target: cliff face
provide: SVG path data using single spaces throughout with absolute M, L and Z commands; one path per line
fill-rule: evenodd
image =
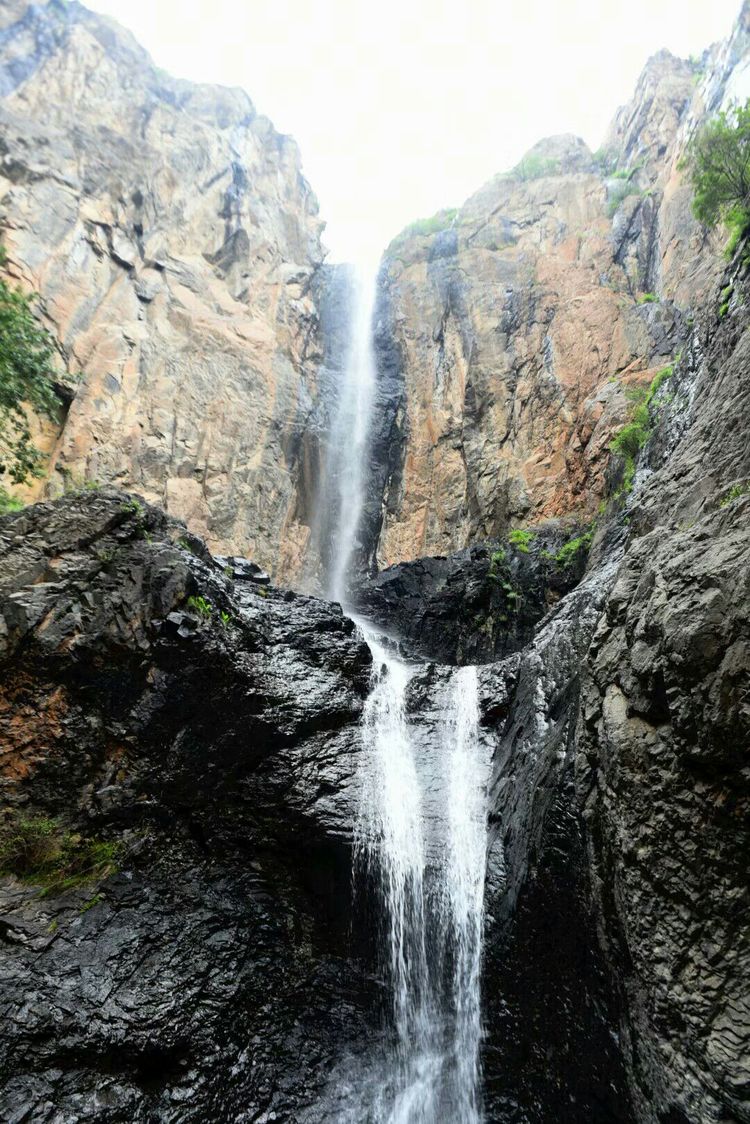
M 690 188 L 677 168 L 688 135 L 697 122 L 732 97 L 742 96 L 749 38 L 745 12 L 729 42 L 714 49 L 699 66 L 659 53 L 645 68 L 632 102 L 617 114 L 603 150 L 594 156 L 579 139 L 567 136 L 540 142 L 512 173 L 495 177 L 458 210 L 412 225 L 390 245 L 384 260 L 384 308 L 389 309 L 390 334 L 400 357 L 405 412 L 390 442 L 398 463 L 384 491 L 384 522 L 377 553 L 381 565 L 461 548 L 522 523 L 532 525 L 550 516 L 592 518 L 603 495 L 611 436 L 627 415 L 626 387 L 647 381 L 680 352 L 691 313 L 707 296 L 720 264 L 720 238 L 707 238 L 692 218 Z
M 247 553 L 287 575 L 298 569 L 308 531 L 297 519 L 298 493 L 306 490 L 300 453 L 302 433 L 316 392 L 317 319 L 309 287 L 321 257 L 316 201 L 302 175 L 295 142 L 275 132 L 242 91 L 176 81 L 157 69 L 126 31 L 75 3 L 14 1 L 4 5 L 0 30 L 0 196 L 9 275 L 41 293 L 47 325 L 60 342 L 74 395 L 60 432 L 45 431 L 42 440 L 50 453 L 49 476 L 35 491 L 55 495 L 69 481 L 124 482 L 185 520 L 217 549 Z
M 585 659 L 577 742 L 577 786 L 587 828 L 592 883 L 602 933 L 628 1002 L 629 1020 L 624 1035 L 639 1119 L 650 1124 L 664 1120 L 749 1120 L 750 1020 L 747 983 L 750 973 L 747 912 L 750 716 L 748 705 L 750 598 L 750 385 L 748 381 L 748 275 L 741 257 L 721 279 L 691 337 L 658 431 L 647 449 L 642 477 L 629 505 L 629 544 Z M 732 295 L 726 316 L 718 316 L 719 286 L 729 286 Z

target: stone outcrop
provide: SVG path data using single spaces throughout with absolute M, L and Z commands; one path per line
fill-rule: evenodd
M 512 172 L 496 176 L 459 209 L 413 225 L 395 239 L 384 256 L 384 305 L 389 311 L 391 348 L 400 358 L 404 409 L 389 452 L 395 463 L 383 495 L 384 522 L 376 552 L 380 567 L 430 554 L 444 554 L 505 533 L 509 526 L 532 525 L 560 515 L 591 519 L 605 492 L 610 439 L 628 414 L 627 387 L 646 382 L 680 353 L 692 316 L 711 292 L 720 264 L 721 236 L 707 236 L 692 217 L 690 187 L 678 166 L 688 138 L 698 123 L 733 98 L 742 98 L 750 19 L 744 11 L 729 41 L 708 51 L 701 62 L 684 62 L 662 51 L 647 63 L 632 101 L 617 114 L 602 151 L 592 154 L 578 137 L 553 137 L 536 145 Z
M 0 187 L 2 239 L 8 253 L 8 276 L 41 294 L 45 322 L 57 339 L 73 396 L 59 430 L 45 430 L 40 439 L 50 455 L 48 478 L 34 489 L 52 495 L 86 480 L 130 486 L 182 519 L 219 551 L 249 554 L 282 576 L 299 572 L 309 530 L 298 518 L 298 496 L 308 493 L 305 423 L 316 397 L 319 344 L 311 281 L 322 259 L 317 203 L 301 172 L 297 146 L 257 113 L 244 91 L 179 82 L 158 69 L 126 31 L 75 2 L 4 3 L 0 28 Z
M 491 662 L 517 651 L 530 641 L 539 623 L 549 610 L 580 581 L 587 560 L 587 540 L 574 525 L 549 524 L 519 543 L 492 541 L 443 557 L 428 557 L 395 565 L 359 581 L 349 592 L 356 611 L 396 638 L 407 656 L 445 664 L 474 664 Z
M 300 1104 L 314 1103 L 345 1040 L 357 1023 L 368 985 L 352 969 L 349 937 L 350 840 L 355 811 L 352 779 L 359 753 L 359 719 L 369 678 L 370 653 L 337 606 L 274 590 L 243 567 L 215 564 L 201 542 L 164 514 L 121 492 L 105 491 L 67 497 L 3 519 L 0 536 L 0 762 L 4 817 L 58 817 L 74 831 L 113 841 L 120 846 L 119 872 L 100 882 L 40 897 L 40 886 L 2 878 L 3 987 L 0 1038 L 0 1115 L 3 1119 L 128 1121 L 241 1119 L 248 1106 L 287 1119 Z
M 604 941 L 627 1002 L 628 1018 L 623 1030 L 639 1119 L 645 1122 L 750 1120 L 750 959 L 746 875 L 749 857 L 750 629 L 750 402 L 747 304 L 750 286 L 742 255 L 718 283 L 733 290 L 728 314 L 718 317 L 718 287 L 695 329 L 657 433 L 647 450 L 639 484 L 631 500 L 631 541 L 595 633 L 585 667 L 578 735 L 577 786 L 587 828 L 593 887 Z

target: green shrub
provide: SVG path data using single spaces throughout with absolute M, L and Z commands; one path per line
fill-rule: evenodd
M 621 491 L 626 493 L 631 490 L 635 472 L 636 461 L 640 451 L 649 439 L 654 429 L 650 411 L 652 400 L 660 388 L 673 374 L 674 362 L 660 369 L 652 380 L 648 388 L 634 386 L 626 388 L 626 396 L 633 405 L 631 418 L 614 437 L 610 444 L 611 452 L 623 458 L 625 462 L 623 480 Z
M 531 153 L 524 157 L 512 170 L 510 174 L 514 178 L 526 182 L 549 176 L 560 174 L 560 161 L 556 158 L 546 158 L 537 154 Z
M 510 532 L 508 537 L 509 543 L 522 553 L 529 553 L 530 546 L 536 535 L 534 531 L 519 529 L 515 529 Z
M 116 872 L 121 849 L 120 843 L 89 838 L 70 830 L 59 819 L 36 816 L 28 817 L 20 816 L 0 830 L 0 872 L 44 887 L 44 893 L 61 892 L 94 881 L 100 881 Z
M 60 403 L 54 388 L 56 376 L 53 368 L 54 342 L 51 336 L 38 322 L 33 311 L 34 296 L 27 295 L 0 279 L 0 474 L 7 474 L 14 483 L 25 483 L 30 476 L 40 475 L 44 456 L 33 443 L 25 406 L 42 416 L 57 420 Z M 0 267 L 6 260 L 4 251 L 0 247 Z
M 601 147 L 593 155 L 593 159 L 595 164 L 603 175 L 611 176 L 616 168 L 618 159 L 618 155 L 615 151 Z
M 12 513 L 23 509 L 24 505 L 23 501 L 12 495 L 0 485 L 0 515 Z
M 499 548 L 491 555 L 490 564 L 490 570 L 497 570 L 501 567 L 504 566 L 507 560 L 507 555 L 504 548 Z
M 640 189 L 628 178 L 624 179 L 617 179 L 616 182 L 608 186 L 607 192 L 608 200 L 608 214 L 611 219 L 619 208 L 622 203 L 627 197 L 641 194 Z
M 745 495 L 750 494 L 750 483 L 744 484 L 735 484 L 721 501 L 719 506 L 723 508 L 727 506 L 735 500 Z
M 730 228 L 730 239 L 725 250 L 732 255 L 750 227 L 750 100 L 742 107 L 734 107 L 721 112 L 698 131 L 690 142 L 682 167 L 688 170 L 693 188 L 693 212 L 696 218 L 711 229 L 724 221 Z
M 430 235 L 448 229 L 453 223 L 458 213 L 458 208 L 444 208 L 428 218 L 416 220 L 406 227 L 403 234 L 410 236 L 415 235 Z
M 581 552 L 588 551 L 594 536 L 594 526 L 592 525 L 589 529 L 580 535 L 563 545 L 554 557 L 555 563 L 561 566 L 568 567 L 574 563 Z
M 502 593 L 505 603 L 505 607 L 509 612 L 519 612 L 522 601 L 521 593 L 515 588 L 510 580 L 510 574 L 506 549 L 499 547 L 491 556 L 487 575 L 490 580 Z M 503 622 L 508 621 L 508 614 L 500 612 L 497 619 Z
M 658 371 L 651 383 L 646 398 L 646 405 L 650 404 L 655 395 L 666 380 L 667 381 L 672 376 L 674 369 L 674 363 L 672 363 L 665 366 Z M 676 356 L 675 363 L 679 360 L 680 356 Z
M 188 598 L 186 604 L 187 609 L 207 620 L 211 617 L 213 610 L 213 606 L 211 602 L 201 595 L 195 595 Z
M 640 295 L 637 299 L 637 304 L 653 303 L 657 303 L 659 299 L 656 294 L 649 292 Z

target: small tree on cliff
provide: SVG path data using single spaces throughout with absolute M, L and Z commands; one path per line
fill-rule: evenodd
M 55 419 L 60 404 L 54 388 L 55 375 L 52 363 L 54 344 L 52 337 L 37 321 L 32 310 L 33 297 L 26 295 L 0 278 L 0 479 L 8 479 L 15 483 L 23 483 L 32 475 L 39 474 L 42 456 L 33 442 L 26 409 Z M 0 266 L 5 262 L 5 254 L 0 246 Z
M 712 228 L 722 221 L 731 226 L 732 234 L 728 250 L 733 253 L 740 238 L 750 227 L 750 100 L 742 107 L 735 107 L 720 113 L 697 132 L 689 145 L 685 164 L 689 170 L 694 192 L 693 211 L 697 219 Z

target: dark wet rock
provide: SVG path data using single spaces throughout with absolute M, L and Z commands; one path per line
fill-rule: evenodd
M 430 557 L 397 564 L 359 581 L 350 592 L 359 613 L 399 638 L 402 649 L 407 655 L 448 664 L 488 663 L 519 649 L 529 642 L 537 625 L 556 602 L 581 579 L 588 551 L 586 542 L 568 557 L 558 561 L 559 552 L 566 542 L 578 540 L 584 528 L 553 523 L 537 530 L 522 547 L 494 540 L 444 557 Z
M 45 897 L 11 877 L 2 879 L 3 992 L 0 1025 L 0 1115 L 5 1119 L 118 1121 L 256 1119 L 266 1112 L 288 1120 L 296 1106 L 314 1102 L 332 1061 L 361 1018 L 367 984 L 353 966 L 349 933 L 350 835 L 354 817 L 352 780 L 360 747 L 358 723 L 369 678 L 370 652 L 337 606 L 247 582 L 233 584 L 222 567 L 186 538 L 183 527 L 134 497 L 110 490 L 63 498 L 0 520 L 0 760 L 6 814 L 58 816 L 74 829 L 121 842 L 120 870 L 103 883 Z
M 747 922 L 747 871 L 750 858 L 750 710 L 747 703 L 750 686 L 750 389 L 747 378 L 747 278 L 734 268 L 735 303 L 729 316 L 720 319 L 710 307 L 701 317 L 673 378 L 672 397 L 663 405 L 661 425 L 649 445 L 630 506 L 631 541 L 600 619 L 584 669 L 576 770 L 579 801 L 585 818 L 592 886 L 601 938 L 627 1007 L 622 1036 L 639 1121 L 750 1121 L 750 932 Z
M 261 567 L 251 560 L 232 556 L 228 557 L 216 556 L 215 560 L 234 581 L 249 581 L 261 585 L 270 585 L 270 577 Z

